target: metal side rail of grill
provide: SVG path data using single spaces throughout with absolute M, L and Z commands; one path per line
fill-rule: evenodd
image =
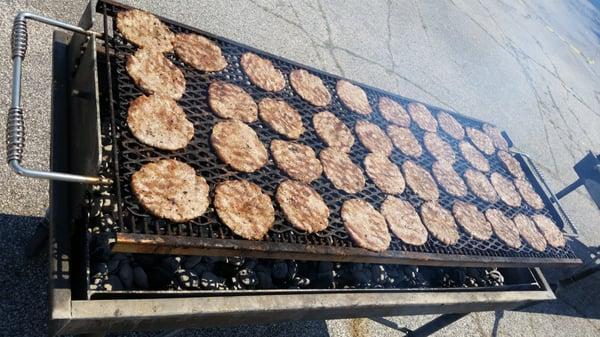
M 243 173 L 235 171 L 219 160 L 212 149 L 208 136 L 213 125 L 220 120 L 212 113 L 207 101 L 207 88 L 212 81 L 219 80 L 235 84 L 243 88 L 257 101 L 267 97 L 284 99 L 300 113 L 306 131 L 298 141 L 312 147 L 317 153 L 325 147 L 312 126 L 312 116 L 323 109 L 318 109 L 301 99 L 287 83 L 280 93 L 270 93 L 253 86 L 241 67 L 239 60 L 242 54 L 250 51 L 268 59 L 286 75 L 294 69 L 304 68 L 319 76 L 332 95 L 332 102 L 326 109 L 335 114 L 352 130 L 359 117 L 344 106 L 336 94 L 335 85 L 339 77 L 264 52 L 164 18 L 159 18 L 175 33 L 198 33 L 208 38 L 220 47 L 228 65 L 224 70 L 216 72 L 202 72 L 189 67 L 171 53 L 165 54 L 184 74 L 186 81 L 186 92 L 178 102 L 194 125 L 196 135 L 184 149 L 173 151 L 163 151 L 140 143 L 133 135 L 127 125 L 127 111 L 131 101 L 142 94 L 126 70 L 126 59 L 138 49 L 128 42 L 113 25 L 109 47 L 115 56 L 113 65 L 115 109 L 114 125 L 117 141 L 111 145 L 118 153 L 119 163 L 116 174 L 120 185 L 121 197 L 117 202 L 122 209 L 120 227 L 113 246 L 114 252 L 256 257 L 269 258 L 460 266 L 499 266 L 576 265 L 582 263 L 568 246 L 563 248 L 548 247 L 544 252 L 537 252 L 525 242 L 519 249 L 509 248 L 495 234 L 487 241 L 476 240 L 461 229 L 458 244 L 449 247 L 431 236 L 423 246 L 407 245 L 394 236 L 388 250 L 378 254 L 356 247 L 346 231 L 339 212 L 343 201 L 353 198 L 362 198 L 378 208 L 386 197 L 369 178 L 363 191 L 352 195 L 338 190 L 323 176 L 313 182 L 312 187 L 320 193 L 330 210 L 330 222 L 328 228 L 318 233 L 309 234 L 296 229 L 287 222 L 281 211 L 276 207 L 276 223 L 261 242 L 240 239 L 220 221 L 212 208 L 199 218 L 185 223 L 175 223 L 154 217 L 143 208 L 134 195 L 131 186 L 131 176 L 145 164 L 164 158 L 175 158 L 189 164 L 213 186 L 227 179 L 246 179 L 259 185 L 264 192 L 272 196 L 280 182 L 287 177 L 270 161 L 255 173 Z M 449 210 L 456 199 L 475 204 L 481 212 L 493 207 L 498 209 L 511 218 L 518 213 L 529 215 L 544 214 L 561 224 L 552 204 L 547 202 L 543 210 L 535 210 L 524 203 L 519 207 L 512 207 L 501 201 L 489 203 L 470 192 L 465 197 L 455 197 L 440 189 L 439 203 Z M 384 128 L 388 123 L 378 111 L 377 102 L 380 97 L 390 97 L 405 106 L 414 100 L 361 84 L 374 111 L 367 119 Z M 395 148 L 389 158 L 398 165 L 409 159 L 430 170 L 436 158 L 425 152 L 419 159 L 409 158 Z M 281 137 L 259 122 L 249 123 L 264 144 Z M 114 19 L 119 11 L 130 8 L 114 2 L 100 2 L 96 10 Z M 348 154 L 355 163 L 362 163 L 369 150 L 357 141 Z M 491 166 L 490 172 L 498 172 L 508 178 L 512 177 L 495 155 L 485 155 Z M 484 122 L 449 111 L 465 127 L 481 128 Z M 418 209 L 423 201 L 408 187 L 400 196 Z M 459 154 L 459 142 L 441 130 L 437 133 Z M 470 165 L 464 158 L 458 156 L 454 167 L 461 176 Z M 422 143 L 424 132 L 413 124 L 410 129 Z M 434 115 L 445 110 L 426 104 Z M 537 179 L 528 170 L 528 179 Z

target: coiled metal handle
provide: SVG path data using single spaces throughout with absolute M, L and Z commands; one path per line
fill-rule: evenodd
M 7 161 L 10 167 L 18 174 L 29 177 L 72 182 L 94 184 L 111 184 L 112 180 L 102 177 L 93 177 L 77 175 L 65 173 L 41 171 L 28 169 L 21 166 L 22 157 L 25 145 L 25 138 L 24 113 L 21 104 L 21 85 L 22 63 L 27 51 L 28 41 L 27 19 L 31 19 L 43 23 L 51 25 L 75 32 L 93 36 L 98 36 L 99 34 L 95 32 L 86 30 L 80 27 L 68 24 L 49 18 L 26 12 L 19 12 L 15 18 L 11 37 L 12 57 L 13 64 L 11 106 L 8 111 L 6 140 L 7 150 Z
M 23 112 L 21 108 L 10 108 L 7 121 L 7 162 L 9 163 L 14 160 L 19 163 L 21 162 L 24 145 L 24 129 Z
M 7 131 L 6 135 L 7 147 L 7 160 L 10 164 L 10 161 L 14 160 L 20 163 L 22 158 L 24 143 L 24 128 L 23 111 L 21 107 L 17 106 L 13 106 L 9 110 L 7 121 Z M 27 49 L 28 41 L 27 24 L 25 16 L 17 15 L 14 21 L 11 39 L 12 55 L 13 60 L 17 58 L 23 59 Z M 13 77 L 13 84 L 15 79 Z
M 11 38 L 12 54 L 12 58 L 19 57 L 23 58 L 26 52 L 28 43 L 28 38 L 26 17 L 22 15 L 17 15 L 14 20 L 12 34 Z

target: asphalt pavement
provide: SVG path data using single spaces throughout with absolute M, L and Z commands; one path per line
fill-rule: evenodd
M 572 166 L 590 150 L 600 152 L 600 12 L 587 1 L 526 2 L 520 1 L 256 1 L 123 1 L 130 4 L 239 42 L 354 80 L 494 123 L 508 132 L 519 150 L 528 153 L 541 168 L 551 187 L 556 191 L 576 179 Z M 47 267 L 45 256 L 26 260 L 21 252 L 48 204 L 47 182 L 15 176 L 5 165 L 0 166 L 0 264 L 4 270 L 0 278 L 0 335 L 38 336 L 45 334 L 47 313 Z M 489 312 L 470 315 L 437 334 L 441 336 L 518 336 L 522 335 L 595 336 L 600 335 L 598 281 L 597 277 L 581 281 L 561 290 L 557 301 L 539 304 L 521 312 Z M 32 22 L 29 33 L 30 41 L 25 65 L 23 92 L 26 127 L 25 166 L 47 169 L 49 152 L 49 119 L 51 68 L 51 28 Z M 375 336 L 397 335 L 399 331 L 368 319 L 285 323 L 267 326 L 196 330 L 186 330 L 180 335 L 199 336 L 231 335 L 306 336 Z M 76 24 L 87 3 L 83 1 L 4 0 L 0 14 L 0 89 L 0 107 L 7 111 L 9 105 L 10 53 L 10 31 L 13 17 L 18 10 L 28 10 Z M 564 199 L 565 208 L 579 227 L 578 251 L 589 261 L 589 247 L 600 245 L 600 212 L 582 187 Z M 434 316 L 389 317 L 399 327 L 415 328 Z M 6 156 L 2 147 L 0 157 Z M 0 122 L 5 123 L 5 113 Z

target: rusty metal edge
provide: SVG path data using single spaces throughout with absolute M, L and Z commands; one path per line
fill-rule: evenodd
M 475 267 L 489 266 L 502 267 L 534 267 L 542 264 L 546 266 L 578 266 L 583 262 L 579 259 L 537 258 L 458 255 L 449 255 L 403 251 L 386 251 L 378 253 L 365 250 L 360 248 L 304 245 L 261 241 L 235 240 L 225 240 L 190 237 L 164 236 L 147 234 L 117 233 L 112 248 L 113 252 L 128 253 L 163 254 L 192 255 L 219 256 L 242 256 L 258 258 L 307 260 L 309 261 L 324 260 L 342 262 L 353 262 L 395 264 L 408 264 L 426 266 L 452 266 Z
M 264 324 L 278 321 L 364 317 L 376 317 L 413 314 L 457 313 L 503 309 L 510 309 L 526 303 L 556 299 L 550 290 L 543 291 L 513 291 L 497 293 L 492 292 L 456 293 L 338 294 L 300 295 L 274 296 L 268 295 L 235 297 L 180 298 L 167 300 L 126 300 L 72 301 L 72 319 L 62 333 L 103 332 L 123 330 L 150 330 L 170 328 L 182 328 L 228 326 L 246 324 Z

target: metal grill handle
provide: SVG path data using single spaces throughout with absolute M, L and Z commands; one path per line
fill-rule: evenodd
M 10 167 L 19 175 L 35 178 L 92 184 L 111 184 L 113 180 L 103 177 L 95 177 L 47 171 L 41 171 L 28 169 L 21 166 L 23 151 L 25 144 L 25 129 L 21 99 L 21 87 L 22 63 L 27 50 L 28 41 L 27 20 L 30 19 L 67 30 L 78 33 L 94 36 L 101 36 L 98 33 L 86 30 L 82 28 L 49 18 L 26 12 L 19 12 L 14 19 L 11 41 L 13 66 L 11 106 L 8 111 L 6 141 L 7 143 L 7 161 Z
M 552 190 L 548 185 L 544 178 L 543 174 L 537 167 L 532 159 L 525 153 L 511 149 L 511 153 L 512 152 L 519 155 L 526 160 L 528 165 L 532 168 L 532 172 L 537 175 L 539 179 L 537 179 L 542 185 L 550 194 L 550 199 L 552 203 L 555 203 L 559 212 L 561 217 L 565 220 L 565 222 L 571 229 L 574 233 L 564 233 L 565 236 L 576 238 L 579 236 L 578 230 L 576 226 L 573 222 L 570 217 L 564 209 Z

